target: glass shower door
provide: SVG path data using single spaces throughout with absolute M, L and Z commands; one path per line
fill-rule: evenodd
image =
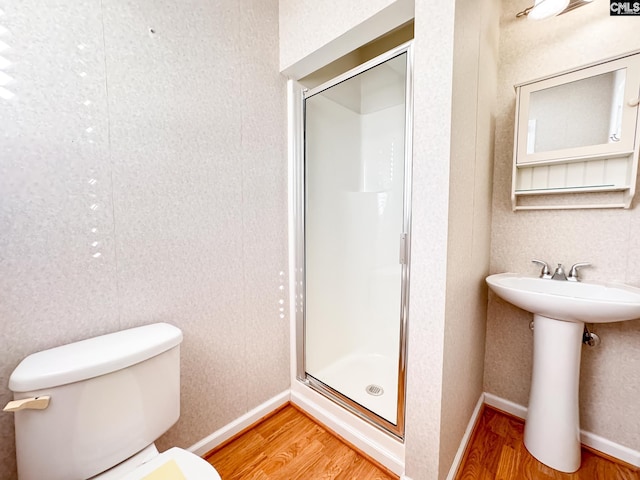
M 397 428 L 399 406 L 403 401 L 402 332 L 406 311 L 403 300 L 407 287 L 408 209 L 405 150 L 407 115 L 407 64 L 408 52 L 404 52 L 334 85 L 305 95 L 304 232 L 305 271 L 304 276 L 304 350 L 306 379 L 365 413 L 369 412 Z

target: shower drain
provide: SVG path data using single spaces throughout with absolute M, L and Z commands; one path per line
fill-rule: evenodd
M 384 389 L 380 385 L 371 384 L 366 387 L 366 392 L 371 395 L 376 396 L 380 396 L 384 393 Z

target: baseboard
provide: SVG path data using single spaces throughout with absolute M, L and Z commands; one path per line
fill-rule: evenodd
M 201 456 L 208 452 L 280 407 L 291 401 L 326 425 L 343 438 L 400 476 L 402 480 L 412 480 L 404 474 L 404 446 L 368 425 L 364 425 L 364 432 L 335 415 L 319 399 L 310 397 L 294 391 L 287 390 L 270 399 L 188 448 L 190 452 Z M 522 419 L 526 418 L 527 408 L 523 406 L 489 393 L 484 393 L 480 397 L 472 414 L 446 480 L 453 479 L 462 459 L 483 403 Z M 589 432 L 581 430 L 581 440 L 582 444 L 640 469 L 640 452 Z
M 485 392 L 484 395 L 484 402 L 488 405 L 496 408 L 512 415 L 521 419 L 526 419 L 527 408 L 523 406 L 510 401 L 489 393 Z
M 587 431 L 581 430 L 581 440 L 582 444 L 603 453 L 622 461 L 635 467 L 640 467 L 640 452 L 625 446 L 618 444 L 607 439 Z
M 465 431 L 460 444 L 453 461 L 448 474 L 445 480 L 453 480 L 461 463 L 475 426 L 481 412 L 483 405 L 485 402 L 485 395 L 481 394 L 472 413 L 472 414 Z
M 197 455 L 201 456 L 213 449 L 232 437 L 255 423 L 262 418 L 290 401 L 290 390 L 286 390 L 258 406 L 235 420 L 214 432 L 210 435 L 191 446 L 187 450 Z
M 364 453 L 397 475 L 401 476 L 404 472 L 404 444 L 356 417 L 342 408 L 305 386 L 299 386 L 294 384 L 291 393 L 291 402 L 298 406 L 310 415 L 329 428 L 335 433 Z
M 640 452 L 634 450 L 630 448 L 616 443 L 610 440 L 587 431 L 581 430 L 580 435 L 582 444 L 614 458 L 636 467 L 640 467 Z M 522 419 L 526 419 L 527 408 L 523 406 L 489 393 L 485 393 L 484 396 L 486 404 Z
M 318 419 L 337 434 L 394 473 L 401 476 L 404 472 L 404 445 L 358 419 L 348 412 L 325 399 L 304 386 L 305 392 L 296 392 L 295 388 L 281 393 L 216 431 L 187 449 L 194 454 L 201 456 L 212 450 L 280 407 L 290 401 L 312 416 Z M 332 413 L 332 406 L 337 410 Z M 323 404 L 325 401 L 331 405 Z M 358 425 L 354 426 L 355 421 Z

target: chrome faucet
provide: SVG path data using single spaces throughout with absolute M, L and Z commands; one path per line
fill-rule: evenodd
M 564 271 L 562 264 L 558 263 L 557 265 L 558 265 L 553 274 L 551 278 L 554 280 L 559 280 L 566 281 L 567 277 Z
M 542 267 L 539 277 L 545 279 L 551 279 L 556 280 L 577 282 L 580 281 L 579 276 L 579 268 L 590 266 L 590 263 L 584 262 L 577 263 L 572 266 L 568 275 L 566 274 L 562 264 L 560 262 L 552 275 L 547 263 L 540 260 L 533 259 L 532 262 L 535 263 L 540 264 Z

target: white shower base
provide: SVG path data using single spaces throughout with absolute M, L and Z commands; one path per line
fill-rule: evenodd
M 397 358 L 381 354 L 361 353 L 347 355 L 319 371 L 308 373 L 325 384 L 392 423 L 397 424 L 398 370 Z M 369 385 L 381 386 L 384 391 L 382 395 L 376 396 L 369 394 L 366 390 Z

